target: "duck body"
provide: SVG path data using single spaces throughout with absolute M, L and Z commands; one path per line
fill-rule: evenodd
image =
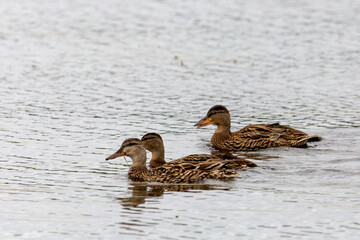
M 232 179 L 238 175 L 235 169 L 231 167 L 235 162 L 230 160 L 216 161 L 212 160 L 207 157 L 204 157 L 209 160 L 199 161 L 193 160 L 175 161 L 169 162 L 149 170 L 146 166 L 146 150 L 143 144 L 139 139 L 132 138 L 124 141 L 119 150 L 107 158 L 107 160 L 126 155 L 132 159 L 133 163 L 128 172 L 129 179 L 136 181 L 156 182 L 167 183 L 192 183 L 199 182 L 205 179 Z M 241 165 L 240 160 L 237 164 Z M 201 160 L 201 157 L 197 158 Z
M 258 166 L 254 163 L 248 160 L 239 157 L 233 156 L 230 158 L 222 156 L 218 156 L 206 154 L 194 154 L 168 162 L 169 163 L 173 163 L 171 162 L 178 163 L 191 163 L 200 164 L 208 162 L 222 162 L 227 161 L 227 166 L 231 168 L 236 170 L 240 169 L 244 169 L 249 168 L 256 167 Z M 205 166 L 207 164 L 205 164 L 201 166 Z
M 246 168 L 257 167 L 256 164 L 243 158 L 238 157 L 231 155 L 229 158 L 229 155 L 220 155 L 198 154 L 194 154 L 174 160 L 167 162 L 165 160 L 165 151 L 163 141 L 160 135 L 156 133 L 148 133 L 143 136 L 141 140 L 144 144 L 145 148 L 152 153 L 152 157 L 150 161 L 150 167 L 159 167 L 165 164 L 181 164 L 185 163 L 194 164 L 200 164 L 209 161 L 218 161 L 220 162 L 225 160 L 229 161 L 227 165 L 231 168 L 236 169 L 242 169 Z
M 200 163 L 196 162 L 185 161 L 181 162 L 169 162 L 159 167 L 154 168 L 149 171 L 150 175 L 149 179 L 150 181 L 166 183 L 195 183 L 201 181 L 205 179 L 216 179 L 225 180 L 234 178 L 238 175 L 235 169 L 231 168 L 231 164 L 230 161 L 225 161 L 221 162 L 217 161 L 213 161 L 205 161 Z
M 216 148 L 228 150 L 254 151 L 255 150 L 273 147 L 306 147 L 308 142 L 315 141 L 319 141 L 320 137 L 316 136 L 311 136 L 301 131 L 284 125 L 280 125 L 278 122 L 274 124 L 255 124 L 249 125 L 236 132 L 230 132 L 229 137 L 224 137 L 220 134 L 214 134 L 211 140 L 211 142 Z
M 306 147 L 308 142 L 315 141 L 320 141 L 322 137 L 309 135 L 304 132 L 278 123 L 268 124 L 252 124 L 245 127 L 238 131 L 234 132 L 230 132 L 230 115 L 228 111 L 224 106 L 216 105 L 209 110 L 206 116 L 195 125 L 199 128 L 211 124 L 217 125 L 217 129 L 211 139 L 211 143 L 218 149 L 244 151 L 250 151 L 273 147 Z

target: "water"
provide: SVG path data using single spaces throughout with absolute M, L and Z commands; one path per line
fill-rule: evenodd
M 69 1 L 13 0 L 0 3 L 0 94 L 1 98 L 0 113 L 0 239 L 135 239 L 139 238 L 160 239 L 277 239 L 281 238 L 332 239 L 356 239 L 360 229 L 360 102 L 360 74 L 359 65 L 360 43 L 360 6 L 358 1 L 180 1 Z M 242 177 L 230 182 L 212 181 L 197 185 L 175 186 L 132 183 L 126 176 L 128 167 L 122 158 L 106 162 L 105 157 L 117 150 L 124 139 L 155 131 L 164 137 L 167 161 L 194 153 L 210 153 L 209 141 L 215 127 L 196 129 L 192 126 L 215 104 L 225 104 L 231 112 L 233 131 L 249 123 L 280 122 L 321 136 L 325 139 L 307 149 L 279 148 L 239 154 L 257 163 L 259 168 L 240 172 Z

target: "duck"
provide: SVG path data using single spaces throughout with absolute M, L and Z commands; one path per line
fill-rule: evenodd
M 124 141 L 118 151 L 106 158 L 106 160 L 114 159 L 121 156 L 129 156 L 132 160 L 132 164 L 128 172 L 129 179 L 133 181 L 148 182 L 155 182 L 176 184 L 179 183 L 195 183 L 207 179 L 214 179 L 229 180 L 239 176 L 235 169 L 229 167 L 229 164 L 234 162 L 229 160 L 219 161 L 205 161 L 200 163 L 192 162 L 170 162 L 163 164 L 164 165 L 148 170 L 146 164 L 146 150 L 142 141 L 137 138 L 129 138 Z
M 235 132 L 231 132 L 230 128 L 231 124 L 230 114 L 227 108 L 222 105 L 215 105 L 209 109 L 205 117 L 199 120 L 195 125 L 198 129 L 213 124 L 217 126 L 216 130 L 211 139 L 211 143 L 215 148 L 220 149 L 234 151 L 251 151 L 273 147 L 307 147 L 307 142 L 321 141 L 322 137 L 314 135 L 309 135 L 304 132 L 278 123 L 266 124 L 253 124 L 246 126 Z
M 184 163 L 188 162 L 195 163 L 199 163 L 207 161 L 214 161 L 233 160 L 237 160 L 232 163 L 230 163 L 227 165 L 234 169 L 240 169 L 256 167 L 258 166 L 256 164 L 243 158 L 237 157 L 226 152 L 224 153 L 219 153 L 210 155 L 208 154 L 194 154 L 174 160 L 168 163 Z M 165 150 L 163 140 L 161 136 L 157 133 L 152 132 L 144 135 L 141 140 L 143 143 L 146 150 L 150 151 L 152 156 L 149 164 L 151 168 L 155 168 L 163 165 L 167 163 L 165 160 Z

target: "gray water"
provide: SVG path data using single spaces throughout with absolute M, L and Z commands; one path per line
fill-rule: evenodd
M 79 0 L 73 1 L 13 0 L 0 3 L 0 150 L 0 239 L 134 239 L 146 237 L 150 239 L 270 239 L 288 238 L 301 239 L 358 239 L 360 222 L 360 1 L 230 1 L 123 1 L 109 0 L 97 1 Z M 190 154 L 212 152 L 209 143 L 214 127 L 196 129 L 192 126 L 215 104 L 225 104 L 232 114 L 232 129 L 236 130 L 249 123 L 279 122 L 323 137 L 323 142 L 312 144 L 308 149 L 278 148 L 248 153 L 236 153 L 258 164 L 259 168 L 239 172 L 241 177 L 229 182 L 211 181 L 196 185 L 166 186 L 159 184 L 133 183 L 127 179 L 128 166 L 122 158 L 105 162 L 106 157 L 118 149 L 123 140 L 129 137 L 139 137 L 148 132 L 160 132 L 165 142 L 167 161 Z

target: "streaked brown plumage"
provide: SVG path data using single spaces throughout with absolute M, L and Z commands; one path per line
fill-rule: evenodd
M 249 151 L 272 147 L 280 147 L 284 146 L 291 147 L 306 147 L 308 142 L 316 141 L 320 141 L 322 137 L 316 136 L 311 136 L 299 130 L 286 126 L 278 124 L 280 123 L 268 124 L 252 124 L 245 127 L 238 131 L 234 132 L 230 132 L 230 115 L 228 110 L 223 105 L 217 105 L 210 108 L 210 109 L 205 117 L 195 124 L 198 128 L 213 124 L 217 125 L 217 129 L 212 137 L 211 142 L 216 148 L 228 150 L 232 150 Z
M 119 150 L 115 153 L 107 158 L 105 160 L 113 159 L 125 155 L 130 157 L 133 162 L 129 170 L 128 175 L 131 180 L 136 181 L 161 182 L 164 183 L 191 183 L 198 182 L 205 179 L 230 179 L 237 176 L 237 171 L 228 166 L 235 161 L 226 160 L 222 161 L 205 161 L 200 163 L 196 162 L 170 162 L 149 170 L 146 167 L 146 150 L 142 142 L 139 139 L 131 138 L 124 141 Z
M 217 161 L 230 160 L 228 161 L 234 160 L 233 163 L 229 162 L 228 167 L 235 169 L 241 169 L 246 168 L 257 167 L 256 164 L 243 158 L 237 157 L 232 155 L 226 154 L 221 155 L 221 154 L 216 155 L 202 154 L 193 154 L 188 156 L 184 157 L 168 162 L 169 163 L 189 163 L 200 164 L 207 161 Z M 148 133 L 143 136 L 141 140 L 144 144 L 145 148 L 152 153 L 152 157 L 150 161 L 150 167 L 155 168 L 153 167 L 158 167 L 163 165 L 166 163 L 165 158 L 165 151 L 163 142 L 162 138 L 159 134 L 155 133 Z

